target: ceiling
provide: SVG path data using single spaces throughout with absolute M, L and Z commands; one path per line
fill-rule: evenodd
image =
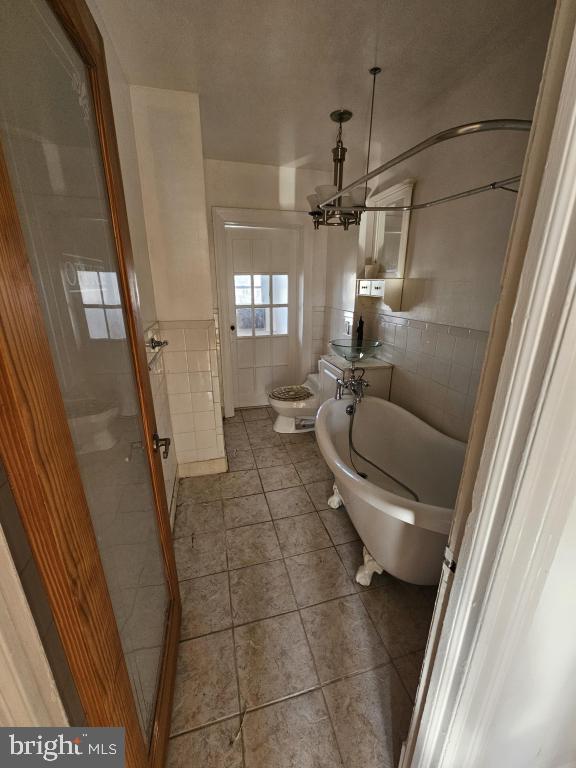
M 390 114 L 408 115 L 422 111 L 431 100 L 467 77 L 494 51 L 515 44 L 525 25 L 545 12 L 550 19 L 554 0 L 332 0 L 95 0 L 117 51 L 126 76 L 131 83 L 169 89 L 190 90 L 200 94 L 204 152 L 207 158 L 324 169 L 330 169 L 330 147 L 334 144 L 335 126 L 327 117 L 332 110 L 345 106 L 354 112 L 354 119 L 345 126 L 345 140 L 348 147 L 364 146 L 367 134 L 371 80 L 367 70 L 376 63 L 384 69 L 377 81 L 376 131 L 381 130 Z

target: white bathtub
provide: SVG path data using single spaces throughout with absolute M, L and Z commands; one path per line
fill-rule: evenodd
M 350 417 L 344 411 L 352 400 L 347 397 L 341 400 L 329 399 L 319 409 L 316 424 L 316 436 L 319 447 L 334 476 L 337 487 L 352 521 L 368 552 L 383 569 L 395 577 L 414 584 L 431 585 L 438 582 L 464 458 L 465 444 L 442 434 L 409 412 L 386 400 L 366 396 L 357 407 L 353 433 L 355 447 L 371 461 L 385 469 L 417 494 L 419 502 L 400 486 L 354 455 L 354 463 L 359 470 L 367 474 L 367 480 L 358 475 L 351 465 L 348 443 Z

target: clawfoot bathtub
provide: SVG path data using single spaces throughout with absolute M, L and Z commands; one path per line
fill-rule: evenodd
M 345 408 L 353 402 L 348 398 L 327 400 L 320 406 L 316 423 L 317 444 L 335 477 L 335 494 L 330 500 L 332 507 L 342 500 L 364 545 L 364 565 L 358 570 L 357 579 L 360 583 L 369 584 L 373 572 L 385 571 L 402 580 L 419 585 L 432 585 L 438 582 L 464 458 L 465 444 L 442 434 L 409 412 L 388 401 L 365 396 L 356 408 L 353 439 L 356 450 L 400 482 L 391 479 L 355 454 L 350 455 L 348 435 L 350 420 Z

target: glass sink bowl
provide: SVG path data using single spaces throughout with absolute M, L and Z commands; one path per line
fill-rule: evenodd
M 363 340 L 360 344 L 356 338 L 346 338 L 331 340 L 330 345 L 336 354 L 350 362 L 357 362 L 365 358 L 373 357 L 376 353 L 377 349 L 382 346 L 382 341 L 370 339 Z

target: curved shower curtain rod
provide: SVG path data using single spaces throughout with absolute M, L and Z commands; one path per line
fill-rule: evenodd
M 336 208 L 343 212 L 368 211 L 409 211 L 421 209 L 491 190 L 500 189 L 512 192 L 518 191 L 507 186 L 519 181 L 522 175 L 518 175 L 426 202 L 404 206 L 388 206 L 380 207 L 358 206 L 347 208 L 329 205 L 332 201 L 390 169 L 411 157 L 435 145 L 451 139 L 478 133 L 501 130 L 524 131 L 529 131 L 533 122 L 529 120 L 507 119 L 496 119 L 464 124 L 440 132 L 426 139 L 409 149 L 354 181 L 333 195 L 318 203 L 319 209 Z

